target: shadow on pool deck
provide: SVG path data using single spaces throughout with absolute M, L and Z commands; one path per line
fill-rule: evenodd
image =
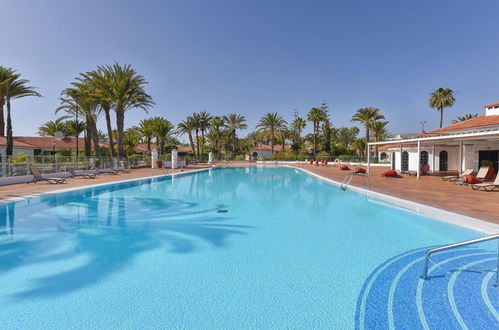
M 249 226 L 235 225 L 224 223 L 233 219 L 216 212 L 225 205 L 221 205 L 207 209 L 197 210 L 198 204 L 174 199 L 163 200 L 154 198 L 145 199 L 117 197 L 109 198 L 105 201 L 89 197 L 64 204 L 66 208 L 76 207 L 88 210 L 83 220 L 78 220 L 71 211 L 65 216 L 59 215 L 58 230 L 72 236 L 75 242 L 69 251 L 53 252 L 59 250 L 58 238 L 54 237 L 54 244 L 49 248 L 38 246 L 35 242 L 25 241 L 0 241 L 0 271 L 4 272 L 26 265 L 48 263 L 78 258 L 89 258 L 83 265 L 39 278 L 32 279 L 32 288 L 14 295 L 14 300 L 63 295 L 90 286 L 127 267 L 137 255 L 154 249 L 170 247 L 169 253 L 183 254 L 196 252 L 204 242 L 216 247 L 225 247 L 229 236 L 237 234 L 242 235 Z M 127 213 L 136 211 L 140 205 L 140 218 L 134 213 L 134 220 L 127 223 Z M 57 199 L 50 195 L 45 202 L 50 201 L 57 205 Z M 102 212 L 105 207 L 108 212 Z

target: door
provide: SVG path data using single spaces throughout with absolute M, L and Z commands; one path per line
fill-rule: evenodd
M 421 151 L 420 158 L 420 164 L 421 166 L 426 165 L 428 165 L 428 158 L 429 160 L 428 152 L 426 151 Z
M 448 155 L 447 151 L 441 151 L 439 154 L 439 171 L 448 171 Z
M 499 150 L 480 150 L 479 153 L 479 163 L 480 165 L 483 160 L 488 160 L 492 161 L 495 173 L 499 172 L 498 171 L 499 159 Z
M 391 169 L 394 170 L 395 170 L 396 164 L 395 155 L 397 154 L 394 152 L 392 152 L 391 157 Z
M 408 171 L 409 167 L 409 155 L 407 151 L 405 151 L 402 153 L 401 162 L 402 160 L 401 166 L 401 170 L 404 171 Z

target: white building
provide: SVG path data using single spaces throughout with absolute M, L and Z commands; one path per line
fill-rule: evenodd
M 428 165 L 431 172 L 442 171 L 456 171 L 461 172 L 465 169 L 472 168 L 476 171 L 483 160 L 491 160 L 496 173 L 499 167 L 499 103 L 485 106 L 485 115 L 437 129 L 428 133 L 424 132 L 414 137 L 406 138 L 375 143 L 369 143 L 370 146 L 376 145 L 384 145 L 378 149 L 382 152 L 388 153 L 391 159 L 392 169 L 400 171 L 419 171 L 423 165 Z

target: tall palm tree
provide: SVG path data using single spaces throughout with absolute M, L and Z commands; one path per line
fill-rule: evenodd
M 76 82 L 72 83 L 74 87 L 65 89 L 62 93 L 65 97 L 60 98 L 61 104 L 56 110 L 56 113 L 63 110 L 67 113 L 73 115 L 77 112 L 80 115 L 85 118 L 87 131 L 93 143 L 95 155 L 100 155 L 100 149 L 98 131 L 96 124 L 102 113 L 102 108 L 92 95 L 92 91 L 89 85 Z
M 29 80 L 25 79 L 21 79 L 21 74 L 17 73 L 15 69 L 0 66 L 0 136 L 5 136 L 5 130 L 4 107 L 8 102 L 10 108 L 10 99 L 16 99 L 21 98 L 29 96 L 33 96 L 42 97 L 39 93 L 35 91 L 35 87 L 29 86 L 26 84 L 30 84 Z
M 192 119 L 193 118 L 189 116 L 187 119 L 181 122 L 177 125 L 177 129 L 176 134 L 181 135 L 187 134 L 189 139 L 189 141 L 192 151 L 193 154 L 196 155 L 196 150 L 194 145 L 192 131 L 193 133 L 194 128 L 194 124 Z
M 354 126 L 355 127 L 348 128 L 350 127 L 343 127 L 336 129 L 334 129 L 333 134 L 333 141 L 337 144 L 345 148 L 348 148 L 356 139 L 359 132 L 358 128 Z
M 312 122 L 313 124 L 313 149 L 314 157 L 315 157 L 317 150 L 317 141 L 320 125 L 320 123 L 326 119 L 326 114 L 323 109 L 319 108 L 313 108 L 308 112 L 307 119 L 307 120 Z
M 70 119 L 72 120 L 67 120 L 65 123 L 67 131 L 67 134 L 70 136 L 76 137 L 83 133 L 85 129 L 85 122 L 79 120 L 77 121 L 74 119 Z
M 92 85 L 93 95 L 95 99 L 101 106 L 105 116 L 109 147 L 110 153 L 113 158 L 116 157 L 116 151 L 114 147 L 114 141 L 113 132 L 110 113 L 113 106 L 112 79 L 108 72 L 101 69 L 98 69 L 93 71 L 81 74 L 82 78 L 77 78 L 82 82 Z
M 199 141 L 200 125 L 200 117 L 198 113 L 194 113 L 190 118 L 191 124 L 192 124 L 195 135 L 196 147 L 196 158 L 199 159 L 200 155 L 200 145 Z
M 379 142 L 385 140 L 389 135 L 388 131 L 386 127 L 389 122 L 387 121 L 376 121 L 372 123 L 371 122 L 370 128 L 372 132 L 374 139 L 375 142 Z M 376 160 L 378 160 L 378 145 L 375 145 L 375 150 Z
M 461 122 L 478 117 L 478 114 L 466 114 L 462 116 L 459 116 L 454 120 L 451 121 L 452 124 L 455 124 Z
M 155 119 L 152 125 L 152 132 L 157 139 L 158 141 L 158 148 L 160 155 L 165 153 L 165 146 L 166 140 L 170 137 L 173 132 L 173 128 L 174 128 L 173 124 L 171 122 L 164 118 L 158 117 L 160 118 L 155 118 Z
M 123 144 L 124 124 L 125 113 L 132 109 L 138 108 L 147 111 L 154 103 L 151 96 L 145 92 L 145 87 L 147 82 L 142 75 L 138 74 L 130 65 L 126 65 L 122 66 L 116 63 L 111 66 L 99 66 L 97 70 L 101 71 L 106 78 L 106 82 L 109 88 L 107 92 L 108 100 L 112 103 L 116 116 L 118 153 L 119 157 L 124 157 L 125 153 Z
M 368 142 L 369 144 L 370 128 L 372 123 L 379 120 L 384 119 L 384 116 L 380 114 L 380 110 L 377 108 L 371 107 L 362 108 L 357 110 L 357 111 L 354 115 L 351 120 L 353 122 L 357 122 L 363 125 L 365 129 L 365 140 L 366 148 L 365 146 L 366 160 L 368 151 L 369 153 L 369 148 L 367 148 Z
M 211 118 L 210 125 L 210 132 L 214 146 L 215 151 L 217 152 L 217 156 L 219 157 L 221 152 L 220 148 L 220 144 L 223 136 L 223 129 L 225 125 L 225 123 L 222 117 L 218 116 L 215 116 Z
M 294 118 L 290 126 L 291 129 L 294 133 L 296 139 L 295 150 L 297 154 L 301 148 L 301 135 L 306 126 L 306 120 L 298 115 L 298 111 L 294 113 Z
M 53 121 L 52 120 L 48 121 L 40 126 L 38 129 L 38 135 L 46 137 L 48 136 L 52 136 L 52 137 L 57 135 L 57 132 L 63 133 L 65 135 L 69 135 L 69 128 L 67 122 L 63 121 L 68 117 L 63 116 Z
M 242 130 L 247 128 L 246 119 L 244 116 L 235 113 L 231 113 L 231 114 L 224 116 L 223 119 L 228 130 L 229 130 L 232 142 L 232 157 L 235 158 L 236 151 L 237 135 L 237 130 Z
M 204 153 L 205 135 L 205 134 L 210 127 L 211 115 L 206 111 L 201 111 L 198 115 L 198 121 L 199 127 L 201 134 L 201 158 Z
M 148 152 L 151 152 L 151 142 L 153 134 L 154 120 L 154 119 L 150 118 L 152 119 L 144 119 L 139 122 L 139 127 L 138 125 L 137 130 L 142 137 L 145 138 Z
M 257 126 L 258 131 L 262 133 L 270 141 L 271 149 L 271 154 L 275 153 L 274 152 L 274 145 L 276 141 L 276 138 L 282 137 L 282 133 L 286 128 L 287 123 L 285 119 L 276 112 L 271 112 L 273 113 L 268 113 L 263 116 L 260 120 Z
M 432 92 L 429 97 L 428 101 L 431 108 L 437 109 L 440 113 L 440 128 L 442 128 L 443 122 L 443 112 L 444 108 L 453 106 L 455 102 L 454 93 L 452 89 L 446 88 L 439 88 Z

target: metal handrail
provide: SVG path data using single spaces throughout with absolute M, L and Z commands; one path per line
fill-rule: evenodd
M 371 183 L 370 178 L 367 174 L 354 172 L 349 174 L 348 174 L 343 181 L 340 187 L 341 190 L 346 190 L 348 186 L 353 178 L 353 177 L 358 176 L 362 177 L 364 187 L 366 187 L 366 183 L 365 180 L 367 177 L 368 185 L 368 189 L 371 190 Z
M 483 237 L 465 241 L 446 245 L 439 247 L 430 249 L 426 251 L 425 256 L 425 263 L 422 276 L 420 277 L 424 280 L 429 280 L 428 273 L 428 268 L 430 259 L 430 255 L 436 252 L 440 252 L 441 251 L 468 245 L 479 243 L 496 239 L 499 239 L 499 234 L 496 234 Z M 499 289 L 499 245 L 498 247 L 498 256 L 496 272 L 496 282 L 494 286 Z

